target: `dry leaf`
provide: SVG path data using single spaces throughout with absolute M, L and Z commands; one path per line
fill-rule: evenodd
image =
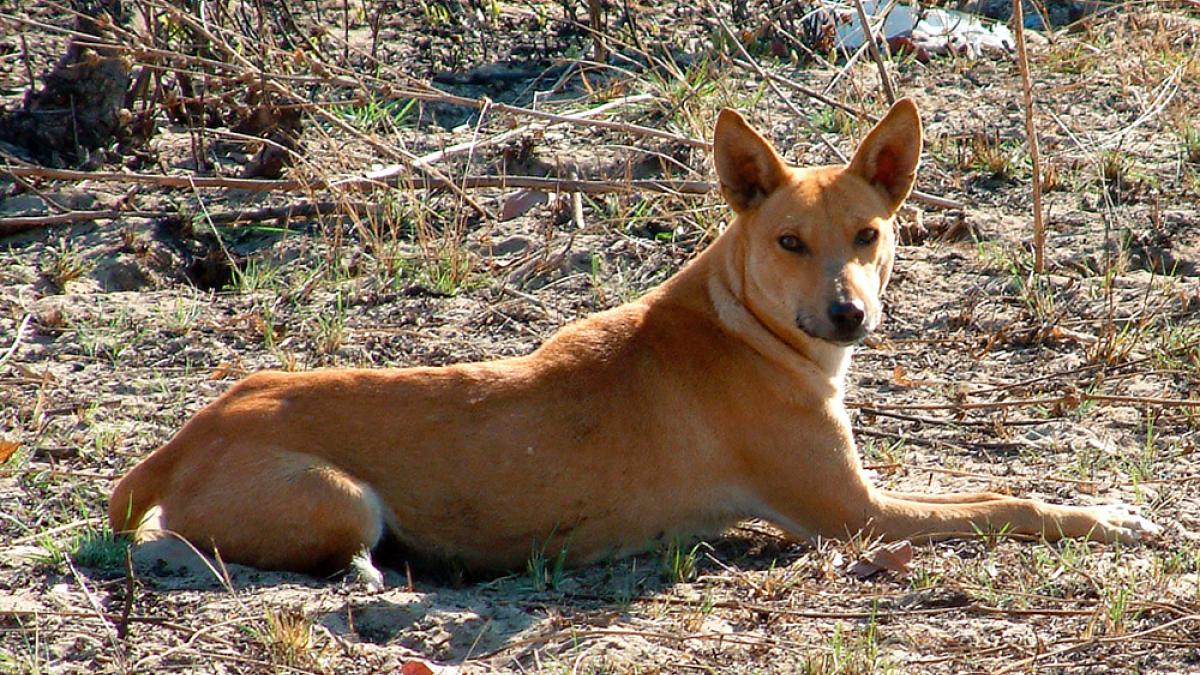
M 893 372 L 893 380 L 896 385 L 906 387 L 913 386 L 914 382 L 908 377 L 904 369 L 901 365 L 895 365 Z
M 20 447 L 20 443 L 11 441 L 0 441 L 0 464 L 7 462 L 11 457 Z
M 426 664 L 420 661 L 412 660 L 404 663 L 401 667 L 401 675 L 434 675 L 433 670 Z
M 1058 326 L 1056 325 L 1051 328 L 1049 332 L 1049 337 L 1060 342 L 1073 342 L 1080 345 L 1091 345 L 1097 343 L 1097 337 Z
M 239 370 L 237 367 L 225 362 L 221 362 L 210 374 L 208 378 L 210 381 L 215 380 L 229 379 L 236 376 Z
M 907 539 L 882 545 L 866 553 L 863 557 L 848 568 L 846 572 L 860 580 L 864 580 L 884 570 L 902 573 L 907 571 L 907 565 L 913 560 L 913 550 L 911 542 Z
M 20 376 L 28 379 L 45 383 L 51 383 L 56 382 L 56 378 L 47 370 L 44 370 L 40 373 L 18 363 L 12 363 L 11 366 L 17 371 Z
M 539 205 L 545 203 L 550 199 L 548 193 L 537 190 L 522 190 L 506 197 L 498 218 L 503 222 L 520 216 Z

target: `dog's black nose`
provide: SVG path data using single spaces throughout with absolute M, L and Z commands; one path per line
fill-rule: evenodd
M 857 332 L 863 324 L 865 316 L 865 308 L 862 302 L 858 300 L 853 300 L 849 302 L 837 302 L 831 303 L 828 309 L 828 316 L 834 328 L 841 334 L 851 334 Z

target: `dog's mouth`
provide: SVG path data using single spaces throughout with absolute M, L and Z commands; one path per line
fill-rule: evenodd
M 796 325 L 803 333 L 812 338 L 842 347 L 854 346 L 862 343 L 873 331 L 865 324 L 849 331 L 833 330 L 815 330 L 811 328 L 802 316 L 797 318 Z

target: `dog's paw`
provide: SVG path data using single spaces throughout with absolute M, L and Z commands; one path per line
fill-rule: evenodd
M 369 550 L 363 549 L 353 557 L 349 570 L 349 578 L 364 585 L 369 592 L 379 592 L 385 589 L 384 577 L 377 567 L 373 564 Z
M 1158 525 L 1140 515 L 1136 508 L 1123 504 L 1115 504 L 1088 508 L 1097 521 L 1097 530 L 1094 534 L 1094 538 L 1111 542 L 1118 541 L 1124 543 L 1130 543 L 1157 536 L 1162 532 L 1162 528 Z

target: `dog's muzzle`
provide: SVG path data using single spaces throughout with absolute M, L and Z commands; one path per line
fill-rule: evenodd
M 827 318 L 832 328 L 831 341 L 840 344 L 851 344 L 862 340 L 867 335 L 867 315 L 866 308 L 863 302 L 857 299 L 847 301 L 836 301 L 831 303 L 827 310 Z
M 872 332 L 865 323 L 853 328 L 845 329 L 834 327 L 827 328 L 823 326 L 819 328 L 812 327 L 803 317 L 797 317 L 796 326 L 809 337 L 843 347 L 852 346 L 860 343 Z

